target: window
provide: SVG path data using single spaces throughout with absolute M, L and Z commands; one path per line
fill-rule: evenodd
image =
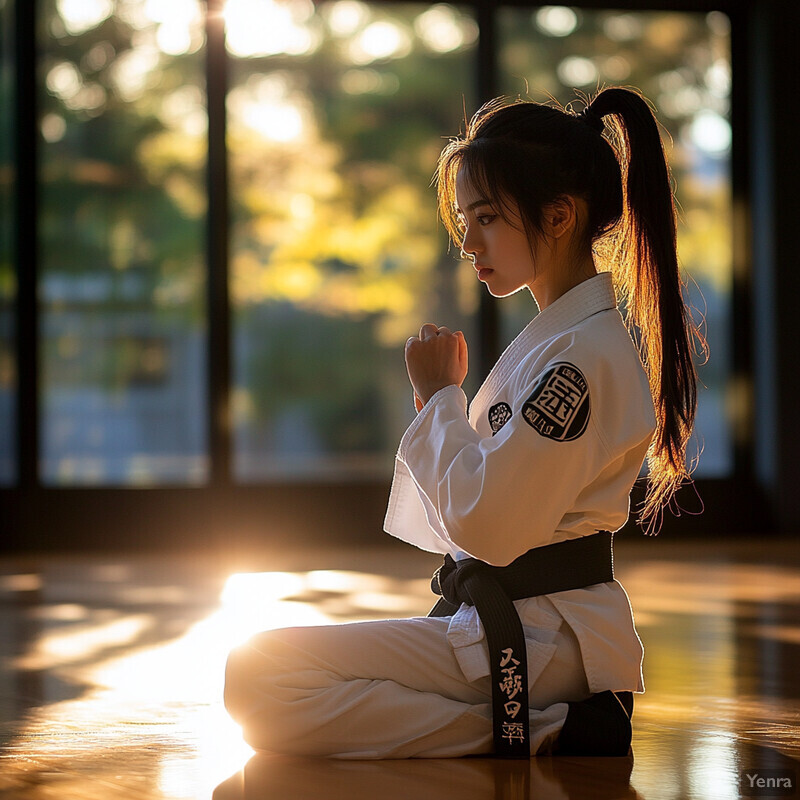
M 203 63 L 203 18 L 198 3 L 76 2 L 49 0 L 40 4 L 43 25 L 40 41 L 40 251 L 41 461 L 42 481 L 49 485 L 96 485 L 201 484 L 207 475 L 206 446 L 204 264 L 206 122 Z
M 234 307 L 235 419 L 235 477 L 245 482 L 284 477 L 365 477 L 388 474 L 398 440 L 412 418 L 413 406 L 402 355 L 404 341 L 428 318 L 470 332 L 479 289 L 447 253 L 443 229 L 437 225 L 435 192 L 429 187 L 444 133 L 456 133 L 475 51 L 478 28 L 470 15 L 448 5 L 337 3 L 314 6 L 305 0 L 259 5 L 254 19 L 252 4 L 229 2 L 226 11 L 228 49 L 233 63 L 228 101 L 232 215 L 231 282 Z
M 429 320 L 464 330 L 471 345 L 470 395 L 497 353 L 480 353 L 479 341 L 505 345 L 536 311 L 525 294 L 494 305 L 437 224 L 432 174 L 445 139 L 460 132 L 482 95 L 504 93 L 574 102 L 573 87 L 590 94 L 602 83 L 639 86 L 658 108 L 680 202 L 679 246 L 693 301 L 705 320 L 712 358 L 702 366 L 698 434 L 703 450 L 697 477 L 729 479 L 734 471 L 729 402 L 732 366 L 731 57 L 730 19 L 720 11 L 619 11 L 576 7 L 329 0 L 187 0 L 165 3 L 148 0 L 0 0 L 0 101 L 18 113 L 0 115 L 0 481 L 7 491 L 36 481 L 17 462 L 17 436 L 23 453 L 36 451 L 36 474 L 44 489 L 163 489 L 130 502 L 163 502 L 147 518 L 179 508 L 182 488 L 221 490 L 222 506 L 272 490 L 346 483 L 383 501 L 397 442 L 414 413 L 401 352 L 406 338 Z M 36 42 L 36 129 L 29 130 L 36 170 L 22 173 L 14 135 L 28 100 L 14 89 L 34 58 L 14 36 L 14 12 L 25 9 L 24 37 Z M 226 136 L 209 150 L 210 71 L 225 68 Z M 209 289 L 221 273 L 229 288 L 230 323 L 223 338 L 209 314 Z M 222 240 L 229 256 L 221 265 L 209 243 L 209 198 L 229 213 Z M 229 419 L 209 383 L 220 348 L 230 356 Z M 11 235 L 34 215 L 38 246 L 32 266 Z M 36 354 L 17 339 L 18 309 L 35 307 Z M 226 46 L 209 35 L 206 7 L 224 15 Z M 209 196 L 209 186 L 222 161 L 227 165 L 226 197 Z M 37 187 L 38 214 L 16 205 L 29 181 Z M 14 277 L 36 268 L 36 297 Z M 35 361 L 39 393 L 22 373 Z M 231 458 L 220 472 L 219 440 Z M 189 498 L 181 513 L 202 515 Z

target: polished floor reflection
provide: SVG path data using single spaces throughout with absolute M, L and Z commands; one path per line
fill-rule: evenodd
M 252 800 L 277 797 L 282 800 L 397 799 L 521 800 L 529 798 L 732 798 L 753 796 L 746 775 L 800 776 L 800 549 L 794 541 L 681 542 L 642 539 L 618 542 L 616 572 L 629 591 L 646 649 L 646 694 L 637 698 L 632 759 L 541 758 L 522 763 L 479 759 L 378 762 L 347 762 L 254 755 L 221 707 L 222 674 L 227 650 L 256 631 L 273 627 L 425 613 L 431 604 L 428 577 L 438 559 L 408 548 L 263 552 L 247 558 L 219 554 L 0 559 L 0 797 L 22 800 L 120 798 L 143 800 Z

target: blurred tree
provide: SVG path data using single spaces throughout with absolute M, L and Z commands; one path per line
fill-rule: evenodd
M 225 15 L 232 74 L 228 105 L 231 182 L 231 288 L 235 315 L 237 444 L 249 465 L 295 446 L 308 452 L 310 468 L 322 456 L 362 452 L 384 466 L 410 413 L 402 361 L 402 343 L 426 318 L 469 329 L 479 286 L 447 250 L 429 183 L 444 137 L 457 133 L 475 105 L 470 95 L 477 28 L 467 10 L 446 4 L 228 0 Z M 140 358 L 149 348 L 126 345 L 124 333 L 158 328 L 180 338 L 205 326 L 205 175 L 206 141 L 203 14 L 198 0 L 165 3 L 150 0 L 41 0 L 43 181 L 41 228 L 45 303 L 61 328 L 44 340 L 51 386 L 92 386 L 123 393 L 142 373 Z M 718 313 L 730 282 L 730 210 L 726 134 L 730 75 L 727 21 L 723 14 L 594 11 L 550 6 L 498 9 L 502 90 L 571 102 L 576 88 L 588 92 L 605 83 L 637 85 L 659 108 L 681 205 L 680 250 L 684 264 L 710 298 L 710 313 Z M 508 338 L 535 312 L 529 297 L 502 304 Z M 84 315 L 89 312 L 107 321 L 108 340 L 100 347 Z M 293 444 L 286 431 L 306 431 Z M 0 262 L 0 283 L 9 271 Z

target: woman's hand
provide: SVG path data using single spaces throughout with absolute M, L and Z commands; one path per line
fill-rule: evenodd
M 453 333 L 447 328 L 427 323 L 420 328 L 419 336 L 409 338 L 405 347 L 405 357 L 408 374 L 415 394 L 415 404 L 418 412 L 436 392 L 448 385 L 462 385 L 468 370 L 468 354 L 466 341 L 461 330 Z

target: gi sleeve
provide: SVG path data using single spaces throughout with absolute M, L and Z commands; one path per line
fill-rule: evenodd
M 493 437 L 482 437 L 467 421 L 465 393 L 456 386 L 447 386 L 431 398 L 402 438 L 397 457 L 415 483 L 424 507 L 437 516 L 429 524 L 449 546 L 491 564 L 504 566 L 530 548 L 549 543 L 563 516 L 570 510 L 581 491 L 599 475 L 612 457 L 594 419 L 592 389 L 583 372 L 574 363 L 555 360 L 524 384 L 509 418 Z
M 396 457 L 391 491 L 384 523 L 384 529 L 393 536 L 426 551 L 454 555 L 454 551 L 441 527 L 437 513 L 424 494 L 420 493 L 405 463 Z

